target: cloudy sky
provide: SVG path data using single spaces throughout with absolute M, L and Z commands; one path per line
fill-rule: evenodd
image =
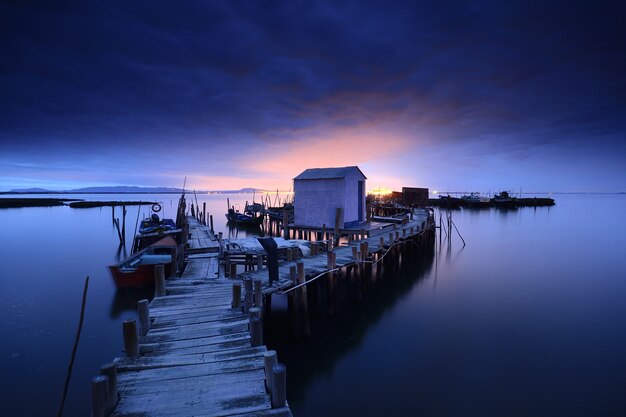
M 626 191 L 626 31 L 619 2 L 385 1 L 125 1 L 43 1 L 13 0 L 0 4 L 0 189 L 35 187 L 55 189 L 97 185 L 180 186 L 184 177 L 198 190 L 246 187 L 289 188 L 291 179 L 307 167 L 359 165 L 369 179 L 368 187 L 426 186 L 438 190 Z

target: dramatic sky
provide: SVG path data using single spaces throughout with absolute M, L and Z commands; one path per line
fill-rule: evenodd
M 0 190 L 31 187 L 62 188 L 98 185 L 180 186 L 185 175 L 191 188 L 218 189 L 252 186 L 289 189 L 291 179 L 307 167 L 359 165 L 369 179 L 368 187 L 426 186 L 438 190 L 626 191 L 626 26 L 620 2 L 480 1 L 211 1 L 43 1 L 13 0 L 0 4 Z

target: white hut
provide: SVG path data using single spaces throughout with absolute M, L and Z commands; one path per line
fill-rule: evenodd
M 355 226 L 364 221 L 366 216 L 365 209 L 365 185 L 366 177 L 357 166 L 335 168 L 314 168 L 306 170 L 294 178 L 294 207 L 295 225 L 320 228 L 323 224 L 332 229 L 335 225 L 337 209 L 341 208 L 339 227 L 343 228 Z

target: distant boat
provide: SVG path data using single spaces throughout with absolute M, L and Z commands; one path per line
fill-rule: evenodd
M 440 208 L 441 207 L 451 209 L 457 209 L 459 208 L 461 203 L 461 199 L 447 195 L 448 196 L 440 195 L 438 204 Z
M 503 191 L 498 194 L 494 195 L 491 201 L 496 207 L 517 207 L 517 200 L 515 197 L 511 197 L 507 191 Z
M 490 207 L 491 200 L 487 197 L 481 197 L 479 193 L 473 192 L 468 195 L 463 195 L 461 198 L 463 205 L 467 207 L 474 207 L 478 208 L 483 207 Z
M 170 276 L 172 269 L 173 262 L 176 256 L 177 244 L 175 240 L 170 236 L 166 236 L 153 244 L 123 260 L 117 264 L 109 267 L 112 276 L 115 284 L 118 289 L 129 288 L 136 288 L 149 286 L 153 286 L 155 281 L 155 265 L 164 265 L 166 277 Z

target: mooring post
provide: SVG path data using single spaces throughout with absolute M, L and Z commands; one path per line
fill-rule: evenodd
M 336 209 L 335 222 L 334 235 L 334 239 L 333 239 L 335 244 L 339 244 L 338 243 L 340 237 L 339 232 L 340 228 L 342 225 L 342 213 L 343 209 L 339 207 L 337 208 Z
M 206 202 L 203 202 L 203 214 L 202 212 L 203 218 L 203 222 L 206 227 L 207 223 L 206 208 Z
M 108 395 L 109 403 L 108 412 L 111 413 L 117 404 L 118 400 L 117 383 L 117 366 L 113 363 L 107 363 L 101 367 L 100 372 L 102 376 L 106 376 L 108 380 Z
M 288 228 L 289 217 L 288 213 L 285 209 L 283 212 L 283 219 L 282 223 L 283 229 L 283 238 L 286 240 L 290 239 L 289 238 L 289 226 Z
M 102 375 L 93 378 L 91 386 L 92 397 L 91 412 L 91 417 L 105 417 L 109 415 L 110 400 L 108 396 L 109 391 L 108 384 L 108 377 Z
M 263 343 L 262 326 L 262 322 L 260 318 L 255 316 L 256 317 L 250 317 L 249 322 L 250 331 L 251 337 L 251 347 L 261 346 Z
M 271 350 L 263 353 L 264 363 L 265 379 L 265 383 L 267 391 L 271 396 L 272 393 L 272 380 L 273 382 L 272 374 L 272 370 L 273 366 L 277 364 L 277 354 L 275 350 Z
M 396 241 L 398 241 L 400 238 L 400 232 L 398 231 L 395 232 Z
M 212 232 L 214 231 L 213 216 L 214 215 L 209 215 L 210 227 L 210 228 Z
M 237 277 L 237 265 L 235 262 L 231 262 L 230 265 L 229 279 L 236 279 Z
M 149 302 L 146 298 L 138 302 L 138 313 L 140 325 L 140 335 L 145 336 L 150 328 L 151 326 L 149 310 Z
M 287 248 L 286 251 L 286 258 L 287 262 L 291 262 L 292 260 L 293 253 L 290 248 Z
M 278 363 L 272 367 L 272 397 L 271 395 L 272 408 L 281 408 L 286 406 L 286 365 Z
M 137 331 L 136 324 L 136 320 L 127 320 L 123 322 L 123 331 L 124 349 L 127 357 L 134 358 L 139 356 L 139 349 Z
M 326 224 L 323 224 L 322 227 L 322 240 L 325 241 L 327 240 L 326 231 Z
M 310 336 L 311 332 L 309 320 L 308 310 L 308 306 L 307 291 L 306 285 L 303 285 L 300 289 L 300 305 L 302 325 L 302 332 L 305 337 Z M 301 261 L 297 261 L 297 268 L 298 284 L 302 284 L 306 282 L 304 267 L 304 263 Z
M 295 248 L 291 248 L 292 254 L 292 258 L 294 261 L 299 259 L 299 248 L 297 247 L 293 247 Z
M 299 338 L 299 328 L 298 323 L 299 311 L 298 304 L 299 293 L 296 289 L 288 293 L 288 312 L 291 322 L 292 334 L 295 338 Z M 290 273 L 290 277 L 292 285 L 293 286 L 297 285 L 297 273 L 295 264 L 289 267 Z
M 317 256 L 318 252 L 318 244 L 316 242 L 312 242 L 310 246 L 311 250 L 311 256 Z
M 252 307 L 253 301 L 253 282 L 251 278 L 247 278 L 244 280 L 245 298 L 244 313 L 248 313 L 250 308 Z
M 241 308 L 241 283 L 234 283 L 232 289 L 232 300 L 231 304 L 232 308 L 237 309 Z
M 155 266 L 154 272 L 155 286 L 155 297 L 161 297 L 166 295 L 164 269 L 164 265 L 160 264 Z
M 384 250 L 384 237 L 381 236 L 379 239 L 379 250 Z
M 256 257 L 257 263 L 257 269 L 260 270 L 263 268 L 263 256 L 262 254 L 258 254 Z
M 262 285 L 262 281 L 259 279 L 255 279 L 253 285 L 254 283 L 254 305 L 260 309 L 264 308 L 263 307 L 263 300 Z
M 354 260 L 358 260 L 357 248 L 356 246 L 352 246 L 352 257 Z
M 389 233 L 389 239 L 390 245 L 393 244 L 394 240 L 393 235 L 393 233 Z

